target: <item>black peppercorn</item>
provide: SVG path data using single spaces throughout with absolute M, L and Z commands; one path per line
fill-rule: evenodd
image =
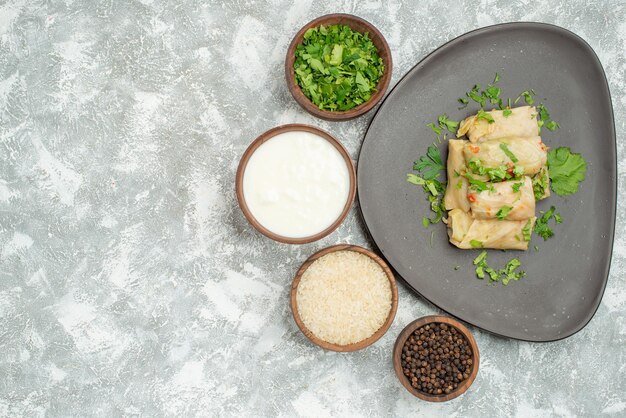
M 412 387 L 428 394 L 438 395 L 451 393 L 458 388 L 463 381 L 469 378 L 473 364 L 472 351 L 466 338 L 454 327 L 442 323 L 426 324 L 414 331 L 404 344 L 401 357 L 401 364 L 404 375 L 408 378 Z

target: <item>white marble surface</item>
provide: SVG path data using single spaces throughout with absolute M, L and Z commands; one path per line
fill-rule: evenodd
M 626 149 L 626 4 L 622 1 L 483 0 L 479 1 L 262 1 L 56 0 L 46 1 L 0 0 L 0 416 L 519 416 L 626 416 Z M 477 380 L 466 396 L 437 406 L 413 398 L 397 383 L 389 354 L 396 335 L 412 319 L 436 311 L 401 285 L 399 313 L 387 335 L 369 349 L 350 354 L 327 353 L 311 345 L 295 327 L 288 305 L 288 289 L 295 270 L 306 257 L 321 247 L 345 241 L 370 247 L 356 206 L 340 229 L 320 242 L 302 246 L 277 245 L 254 232 L 240 213 L 234 197 L 234 174 L 238 158 L 252 139 L 266 129 L 285 122 L 311 122 L 338 136 L 355 157 L 371 114 L 345 124 L 315 120 L 299 108 L 286 90 L 282 69 L 285 49 L 296 30 L 310 19 L 331 12 L 350 12 L 373 22 L 389 40 L 395 62 L 393 83 L 430 50 L 471 29 L 501 22 L 526 20 L 555 23 L 579 34 L 596 50 L 607 72 L 615 110 L 620 170 L 617 236 L 608 288 L 596 316 L 584 330 L 562 342 L 533 344 L 502 339 L 474 329 L 483 359 Z

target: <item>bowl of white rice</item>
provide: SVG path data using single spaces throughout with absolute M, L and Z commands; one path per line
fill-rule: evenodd
M 396 316 L 398 299 L 397 288 L 394 276 L 385 261 L 371 251 L 358 246 L 344 244 L 328 247 L 314 254 L 305 261 L 296 274 L 291 289 L 291 307 L 295 322 L 306 337 L 315 344 L 325 349 L 341 352 L 346 352 L 360 350 L 372 344 L 385 334 Z

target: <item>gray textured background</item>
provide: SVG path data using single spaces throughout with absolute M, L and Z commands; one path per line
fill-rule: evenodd
M 195 415 L 365 416 L 369 415 L 544 416 L 626 415 L 626 218 L 625 214 L 626 174 L 626 4 L 622 1 L 521 1 L 337 1 L 333 7 L 307 1 L 223 1 L 50 1 L 0 0 L 0 416 L 126 416 Z M 299 264 L 316 249 L 342 241 L 369 246 L 356 206 L 340 229 L 320 242 L 303 246 L 278 245 L 252 231 L 235 204 L 233 185 L 237 160 L 252 139 L 270 127 L 289 122 L 313 123 L 335 134 L 355 157 L 371 114 L 352 122 L 330 123 L 309 117 L 295 103 L 286 89 L 282 69 L 284 53 L 292 35 L 308 20 L 329 12 L 351 12 L 374 22 L 387 38 L 395 61 L 393 83 L 423 56 L 456 35 L 493 23 L 523 20 L 555 23 L 581 35 L 597 52 L 607 72 L 615 109 L 620 171 L 617 235 L 610 278 L 603 303 L 586 329 L 561 343 L 533 344 L 501 339 L 474 329 L 483 359 L 478 378 L 466 396 L 438 406 L 414 399 L 399 385 L 392 370 L 390 351 L 395 337 L 410 320 L 436 310 L 400 286 L 399 314 L 386 336 L 370 348 L 350 355 L 324 352 L 311 345 L 298 331 L 288 309 L 288 287 Z

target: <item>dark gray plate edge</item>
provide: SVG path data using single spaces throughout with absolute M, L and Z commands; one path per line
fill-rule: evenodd
M 529 342 L 552 342 L 559 341 L 574 335 L 586 327 L 597 312 L 605 292 L 609 277 L 614 245 L 617 205 L 617 146 L 614 113 L 612 98 L 606 74 L 597 54 L 584 38 L 569 30 L 556 25 L 540 22 L 508 22 L 475 29 L 450 40 L 430 52 L 406 72 L 390 90 L 378 106 L 374 115 L 369 123 L 359 150 L 357 166 L 357 197 L 362 220 L 368 235 L 376 247 L 377 252 L 386 260 L 394 272 L 408 288 L 424 300 L 447 314 L 473 326 L 500 337 Z M 540 29 L 547 29 L 562 33 L 564 35 L 575 39 L 581 43 L 583 47 L 587 48 L 594 60 L 594 64 L 598 67 L 603 77 L 606 93 L 609 99 L 610 118 L 612 122 L 610 127 L 613 146 L 609 151 L 613 153 L 612 158 L 614 177 L 612 193 L 613 204 L 610 208 L 612 212 L 609 251 L 609 259 L 605 269 L 603 280 L 602 289 L 597 300 L 595 307 L 584 321 L 571 333 L 552 339 L 527 339 L 510 336 L 485 328 L 452 314 L 423 295 L 402 277 L 384 255 L 370 231 L 364 216 L 360 196 L 360 165 L 362 148 L 371 126 L 375 121 L 388 98 L 392 96 L 393 92 L 402 85 L 404 80 L 418 67 L 426 64 L 430 58 L 445 48 L 451 47 L 469 37 L 479 35 L 483 33 L 501 30 L 510 27 L 519 27 L 533 30 Z

